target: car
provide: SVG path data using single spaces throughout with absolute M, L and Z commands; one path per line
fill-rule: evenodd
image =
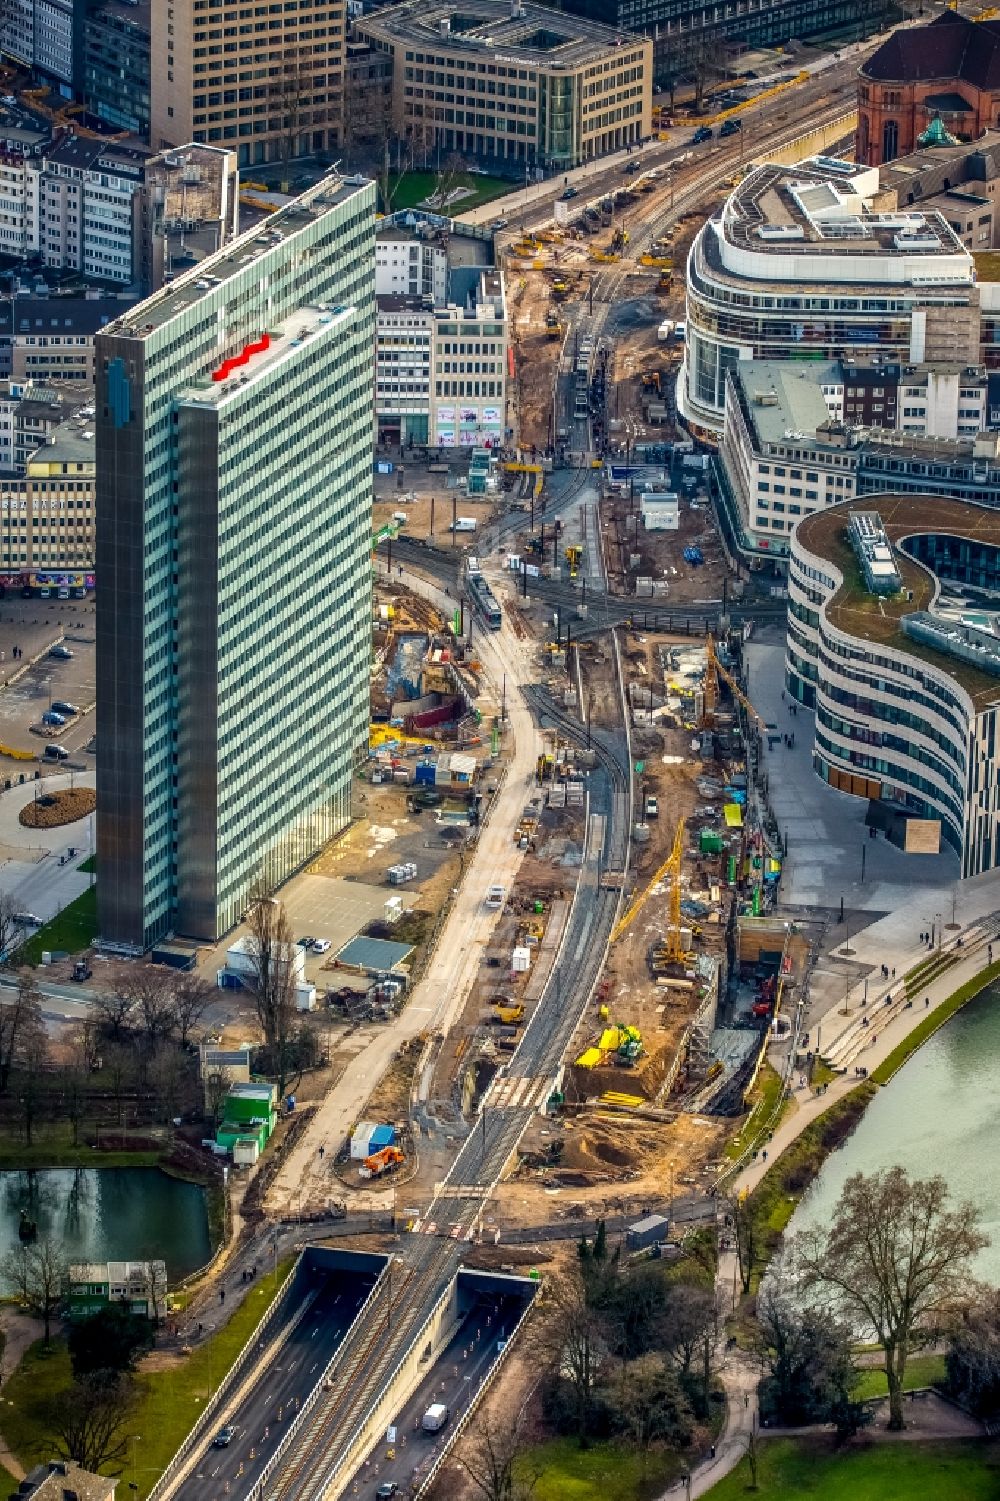
M 700 144 L 713 138 L 713 131 L 711 127 L 705 126 L 699 126 L 691 139 L 691 144 Z
M 493 222 L 491 228 L 496 232 L 507 228 L 509 221 L 505 218 L 499 218 Z
M 646 818 L 658 818 L 658 801 L 656 796 L 647 796 L 645 800 L 645 812 Z
M 72 658 L 74 654 L 72 650 L 63 644 L 57 644 L 50 649 L 48 654 L 50 658 L 65 660 Z
M 48 726 L 64 726 L 66 723 L 66 716 L 53 710 L 48 710 L 42 714 L 41 719 L 42 724 Z
M 69 717 L 78 715 L 80 711 L 78 706 L 68 701 L 57 700 L 53 700 L 51 704 L 51 709 L 59 714 Z
M 69 753 L 63 746 L 56 744 L 49 744 L 44 747 L 43 754 L 43 759 L 51 761 L 62 761 L 69 759 Z
M 725 138 L 739 133 L 742 129 L 742 123 L 740 119 L 731 117 L 725 120 L 720 129 L 720 138 Z
M 567 201 L 572 199 L 579 195 L 579 189 L 571 185 L 566 187 L 561 195 L 560 194 L 562 200 Z
M 29 911 L 20 911 L 14 913 L 13 918 L 14 922 L 25 927 L 38 927 L 42 926 L 42 920 L 38 917 Z
M 631 174 L 642 171 L 643 165 L 642 160 L 633 158 L 626 162 L 623 168 L 624 173 Z
M 399 1494 L 399 1489 L 396 1483 L 391 1481 L 382 1483 L 377 1489 L 375 1493 L 376 1501 L 390 1501 Z
M 212 1441 L 213 1447 L 220 1448 L 228 1447 L 232 1442 L 236 1434 L 236 1429 L 234 1425 L 226 1425 L 217 1432 Z
M 320 954 L 326 953 L 331 947 L 331 941 L 326 938 L 316 938 L 313 943 L 313 952 Z
M 299 946 L 307 950 L 312 950 L 315 941 L 312 936 L 305 936 L 296 941 Z

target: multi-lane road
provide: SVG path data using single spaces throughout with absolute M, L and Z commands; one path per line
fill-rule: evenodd
M 317 1294 L 304 1286 L 303 1297 L 312 1299 L 304 1315 L 269 1364 L 258 1368 L 251 1386 L 231 1415 L 225 1407 L 220 1411 L 218 1426 L 208 1434 L 191 1471 L 174 1494 L 178 1501 L 217 1501 L 224 1495 L 244 1495 L 276 1449 L 300 1407 L 317 1384 L 371 1290 L 375 1278 L 343 1275 L 330 1276 Z M 227 1423 L 235 1430 L 226 1447 L 215 1447 L 213 1437 Z M 298 1309 L 288 1309 L 286 1324 L 294 1318 Z

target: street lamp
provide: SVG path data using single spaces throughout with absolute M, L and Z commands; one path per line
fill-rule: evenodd
M 671 1159 L 669 1163 L 670 1183 L 670 1188 L 669 1209 L 668 1216 L 670 1224 L 670 1230 L 673 1231 L 674 1221 L 674 1180 L 675 1160 Z

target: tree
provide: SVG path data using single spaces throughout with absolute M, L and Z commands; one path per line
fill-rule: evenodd
M 988 1420 L 1000 1415 L 1000 1289 L 982 1288 L 975 1299 L 965 1307 L 951 1333 L 946 1358 L 948 1384 L 951 1395 L 979 1416 Z
M 951 1207 L 947 1185 L 942 1177 L 911 1181 L 904 1169 L 899 1166 L 870 1175 L 856 1174 L 846 1182 L 828 1231 L 817 1229 L 794 1237 L 795 1260 L 806 1290 L 821 1289 L 853 1327 L 867 1326 L 882 1346 L 889 1396 L 891 1430 L 904 1428 L 902 1394 L 907 1358 L 912 1346 L 927 1336 L 933 1326 L 969 1296 L 972 1257 L 989 1242 L 978 1229 L 978 1212 L 970 1202 Z
M 211 1116 L 213 1123 L 217 1124 L 220 1118 L 222 1107 L 233 1081 L 232 1070 L 223 1066 L 212 1070 L 206 1075 L 204 1081 L 206 1108 Z
M 0 1093 L 7 1093 L 11 1071 L 21 1059 L 27 1033 L 33 1030 L 44 1029 L 38 988 L 30 971 L 21 971 L 18 976 L 18 984 L 12 1001 L 0 1005 Z
M 687 1382 L 691 1376 L 694 1357 L 705 1340 L 715 1333 L 716 1309 L 714 1293 L 710 1288 L 697 1284 L 679 1282 L 670 1287 L 666 1304 L 662 1317 L 662 1338 L 668 1357 L 683 1381 Z
M 857 1375 L 852 1357 L 852 1332 L 827 1309 L 811 1305 L 801 1306 L 780 1290 L 784 1280 L 781 1267 L 775 1263 L 757 1301 L 757 1316 L 761 1356 L 770 1371 L 760 1385 L 760 1410 L 770 1422 L 791 1426 L 834 1421 L 847 1410 Z
M 136 1011 L 136 995 L 127 977 L 108 992 L 98 992 L 93 996 L 92 1004 L 103 1028 L 114 1042 L 123 1043 L 130 1037 L 135 1023 Z
M 557 1381 L 567 1384 L 570 1393 L 574 1427 L 581 1446 L 585 1447 L 588 1439 L 596 1386 L 605 1363 L 606 1350 L 601 1331 L 601 1314 L 590 1302 L 584 1277 L 578 1265 L 551 1283 L 546 1316 L 536 1330 L 542 1355 Z
M 112 1302 L 87 1317 L 73 1320 L 69 1326 L 68 1347 L 74 1376 L 78 1381 L 99 1371 L 118 1374 L 133 1371 L 138 1360 L 153 1344 L 153 1327 L 147 1317 L 134 1313 L 124 1302 Z
M 177 1116 L 179 1095 L 183 1072 L 181 1055 L 173 1044 L 166 1042 L 159 1042 L 149 1061 L 149 1080 L 155 1096 L 159 1113 L 166 1122 Z
M 295 1018 L 295 977 L 292 965 L 294 946 L 291 928 L 282 905 L 271 897 L 262 897 L 256 900 L 248 916 L 248 943 L 253 969 L 246 981 L 263 1034 L 271 1069 L 277 1076 L 279 1098 L 284 1097 L 289 1063 L 289 1049 Z
M 627 1380 L 620 1411 L 626 1428 L 642 1457 L 644 1466 L 650 1448 L 654 1442 L 664 1442 L 675 1448 L 684 1447 L 690 1442 L 694 1427 L 694 1418 L 689 1401 L 675 1373 L 654 1356 L 648 1355 L 632 1363 L 628 1370 Z
M 485 1501 L 527 1501 L 536 1486 L 538 1476 L 524 1470 L 518 1463 L 524 1448 L 521 1417 L 517 1416 L 510 1423 L 494 1419 L 490 1414 L 477 1422 L 456 1453 L 457 1461 L 468 1477 L 477 1493 Z
M 75 1058 L 71 1057 L 69 1061 L 62 1067 L 59 1074 L 61 1085 L 63 1108 L 71 1124 L 73 1146 L 79 1145 L 80 1126 L 84 1117 L 86 1105 L 86 1076 Z
M 12 893 L 4 892 L 0 894 L 0 964 L 6 964 L 10 954 L 21 934 L 21 925 L 17 918 L 21 905 Z
M 744 1295 L 749 1295 L 753 1274 L 763 1246 L 763 1234 L 756 1206 L 751 1196 L 744 1193 L 733 1202 L 732 1211 L 736 1248 L 742 1288 Z
M 171 973 L 160 966 L 148 965 L 133 969 L 124 988 L 133 1000 L 132 1015 L 145 1032 L 149 1048 L 154 1051 L 158 1044 L 171 1036 L 175 1022 Z
M 181 1047 L 186 1049 L 191 1039 L 191 1034 L 212 1001 L 215 992 L 209 984 L 193 972 L 176 973 L 171 989 L 171 1001 L 174 1027 Z
M 96 1370 L 77 1380 L 52 1401 L 48 1411 L 48 1430 L 64 1456 L 93 1472 L 125 1455 L 128 1443 L 128 1433 L 135 1396 L 135 1385 L 127 1374 Z
M 48 1038 L 39 1009 L 38 1015 L 29 1014 L 23 1027 L 19 1047 L 21 1074 L 20 1100 L 26 1145 L 32 1145 L 34 1125 L 42 1098 L 42 1078 L 48 1059 Z
M 51 1321 L 61 1302 L 68 1266 L 61 1244 L 45 1238 L 32 1243 L 21 1244 L 6 1254 L 1 1264 L 4 1278 L 15 1287 L 22 1303 L 43 1322 L 45 1346 L 50 1343 Z

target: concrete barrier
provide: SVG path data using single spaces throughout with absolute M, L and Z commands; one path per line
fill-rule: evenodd
M 858 112 L 854 109 L 797 137 L 772 151 L 765 151 L 759 154 L 762 160 L 780 165 L 791 166 L 813 155 L 820 154 L 857 128 Z

